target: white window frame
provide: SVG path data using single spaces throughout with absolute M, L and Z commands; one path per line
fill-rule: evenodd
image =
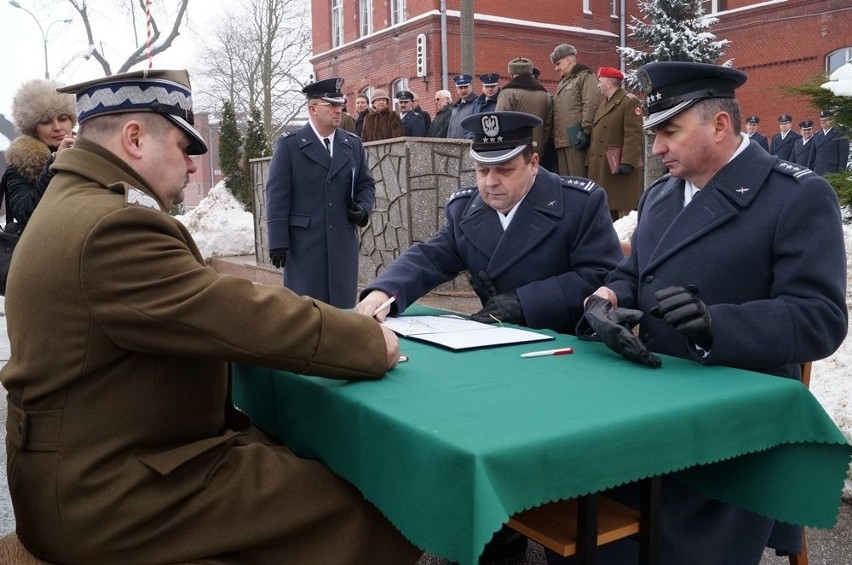
M 406 0 L 390 0 L 391 21 L 391 25 L 396 25 L 406 21 Z
M 373 5 L 372 0 L 360 0 L 360 36 L 365 36 L 373 33 Z
M 610 16 L 614 18 L 618 17 L 619 13 L 619 7 L 620 1 L 618 0 L 610 0 Z
M 852 61 L 852 46 L 848 46 L 836 50 L 830 53 L 826 56 L 826 74 L 830 74 L 836 70 L 847 62 Z
M 591 0 L 583 0 L 583 13 L 591 15 L 592 14 L 591 7 Z
M 343 4 L 343 0 L 331 0 L 331 24 L 332 46 L 335 48 L 343 45 L 344 39 L 344 25 Z
M 710 15 L 715 14 L 725 10 L 720 10 L 720 3 L 723 3 L 723 0 L 702 0 L 702 6 L 704 9 L 704 15 Z

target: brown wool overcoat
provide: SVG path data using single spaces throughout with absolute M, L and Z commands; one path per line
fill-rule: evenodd
M 7 290 L 6 308 L 12 355 L 0 376 L 8 394 L 7 450 L 9 483 L 20 539 L 35 555 L 55 563 L 292 563 L 415 563 L 419 553 L 354 489 L 317 462 L 295 457 L 288 449 L 267 441 L 229 401 L 228 360 L 338 378 L 379 379 L 387 364 L 384 340 L 377 323 L 363 316 L 338 310 L 279 287 L 264 286 L 231 276 L 223 276 L 206 267 L 187 229 L 163 210 L 144 182 L 115 156 L 91 142 L 80 140 L 55 160 L 55 176 L 16 249 Z
M 642 170 L 639 166 L 644 152 L 644 139 L 642 109 L 642 104 L 636 97 L 620 89 L 599 106 L 596 113 L 586 162 L 589 178 L 605 188 L 609 209 L 629 211 L 636 208 L 642 192 Z M 633 171 L 627 174 L 612 174 L 606 158 L 606 151 L 618 148 L 622 148 L 621 163 L 633 166 Z

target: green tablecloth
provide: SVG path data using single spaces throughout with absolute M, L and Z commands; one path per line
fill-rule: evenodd
M 455 352 L 411 340 L 402 340 L 402 352 L 412 357 L 378 382 L 345 382 L 235 365 L 235 400 L 261 428 L 283 440 L 299 455 L 323 460 L 331 469 L 358 487 L 413 543 L 430 552 L 464 564 L 473 564 L 487 541 L 513 513 L 553 500 L 571 498 L 649 476 L 678 472 L 682 480 L 712 496 L 784 521 L 816 527 L 832 527 L 836 520 L 843 480 L 852 455 L 852 448 L 805 386 L 791 380 L 664 357 L 662 369 L 653 370 L 625 361 L 601 345 L 557 334 L 555 341 Z M 520 352 L 573 346 L 574 355 L 521 359 Z

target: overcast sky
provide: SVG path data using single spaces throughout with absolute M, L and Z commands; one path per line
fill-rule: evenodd
M 31 11 L 38 19 L 47 36 L 48 65 L 51 79 L 69 84 L 103 76 L 103 69 L 93 60 L 86 62 L 77 55 L 85 50 L 87 44 L 84 28 L 79 16 L 65 0 L 16 0 L 25 8 Z M 11 120 L 11 101 L 17 88 L 25 80 L 44 77 L 44 43 L 36 21 L 24 11 L 10 5 L 8 0 L 0 0 L 0 40 L 3 44 L 0 59 L 0 112 Z M 192 65 L 194 46 L 200 45 L 204 34 L 221 14 L 224 6 L 234 0 L 192 0 L 188 7 L 189 24 L 181 27 L 181 33 L 168 51 L 153 58 L 154 68 L 187 68 Z M 129 14 L 102 12 L 93 17 L 96 39 L 103 42 L 106 56 L 114 72 L 136 48 L 133 26 Z M 136 24 L 138 43 L 145 44 L 145 14 L 136 13 Z M 111 10 L 112 0 L 89 1 L 90 9 Z M 158 21 L 162 33 L 167 34 L 170 27 Z M 162 6 L 162 2 L 152 2 L 152 8 Z M 61 20 L 72 18 L 72 23 L 66 24 Z M 145 68 L 143 64 L 135 66 L 134 70 Z

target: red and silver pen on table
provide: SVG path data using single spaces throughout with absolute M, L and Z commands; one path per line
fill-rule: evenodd
M 573 349 L 569 347 L 568 348 L 564 348 L 529 352 L 521 354 L 521 358 L 528 358 L 546 356 L 565 355 L 573 353 Z

